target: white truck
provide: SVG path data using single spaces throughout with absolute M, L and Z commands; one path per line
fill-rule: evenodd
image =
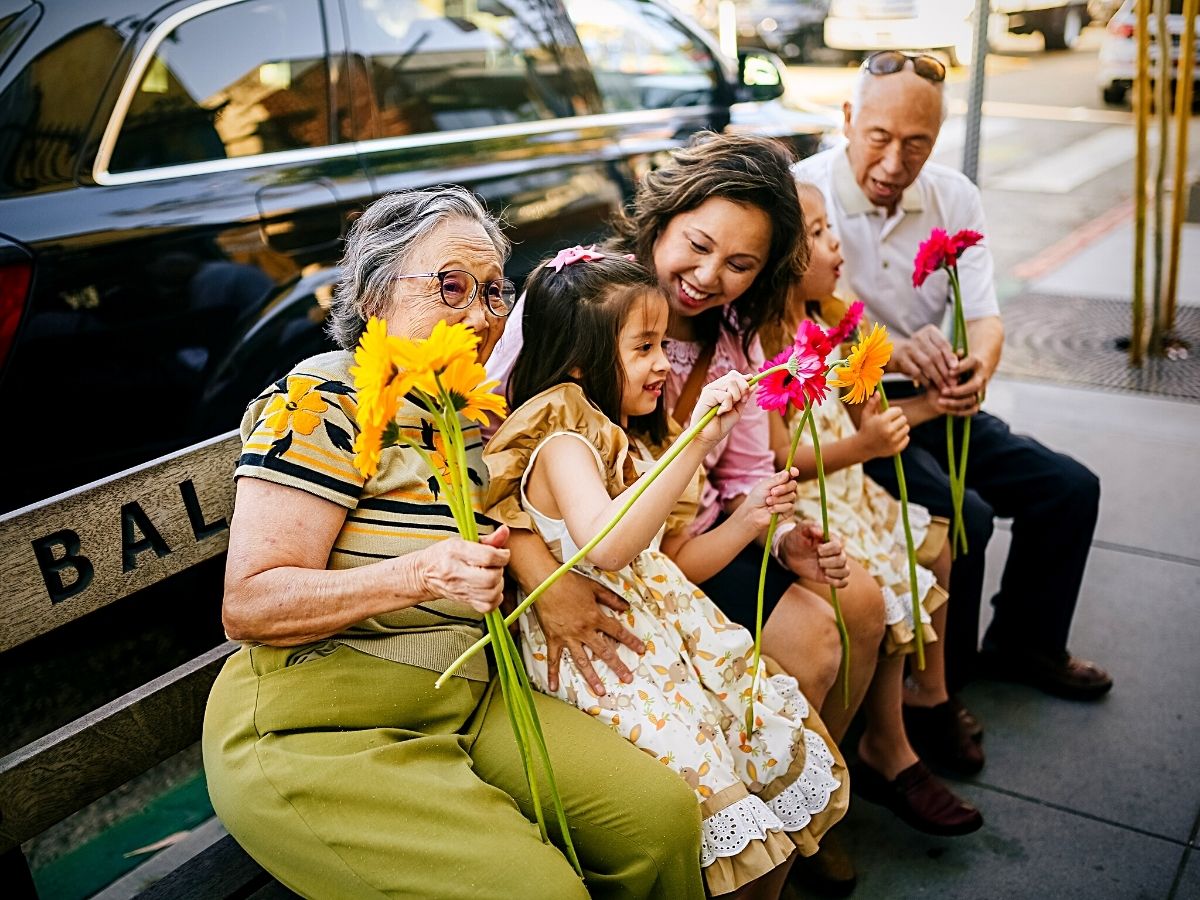
M 854 54 L 884 49 L 927 49 L 946 51 L 953 65 L 970 58 L 973 40 L 974 0 L 832 0 L 824 25 L 824 40 L 827 46 Z M 1086 0 L 990 0 L 989 34 L 1042 32 L 1047 49 L 1071 49 L 1077 44 L 1082 29 L 1090 19 Z

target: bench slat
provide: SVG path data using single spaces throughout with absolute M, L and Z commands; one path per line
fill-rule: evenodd
M 176 869 L 170 874 L 137 895 L 137 900 L 226 900 L 233 897 L 244 898 L 249 897 L 276 900 L 294 900 L 295 895 L 277 882 L 254 861 L 236 842 L 231 836 L 226 836 Z
M 231 640 L 44 737 L 0 759 L 0 853 L 37 834 L 134 777 L 194 743 L 200 736 L 204 709 L 210 689 L 226 658 L 238 645 Z
M 0 517 L 0 653 L 226 550 L 234 491 L 233 472 L 240 449 L 239 433 L 232 431 L 205 442 Z

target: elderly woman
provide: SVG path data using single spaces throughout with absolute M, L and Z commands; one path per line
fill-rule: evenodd
M 540 840 L 520 759 L 498 688 L 481 656 L 440 691 L 433 688 L 438 673 L 482 633 L 482 615 L 500 603 L 507 532 L 481 520 L 481 543 L 458 540 L 451 512 L 430 493 L 425 465 L 413 450 L 385 449 L 377 475 L 364 480 L 352 466 L 356 400 L 351 378 L 352 352 L 370 314 L 385 318 L 391 333 L 424 339 L 438 321 L 468 324 L 478 335 L 481 362 L 494 348 L 513 298 L 502 271 L 509 244 L 476 198 L 459 187 L 385 196 L 366 211 L 349 234 L 330 329 L 344 350 L 307 359 L 253 401 L 245 414 L 223 610 L 226 632 L 245 645 L 226 663 L 210 695 L 204 730 L 204 759 L 213 806 L 231 833 L 266 869 L 295 891 L 311 897 L 701 897 L 698 808 L 684 781 L 584 713 L 541 694 L 535 698 L 574 841 L 586 874 L 582 883 L 560 850 Z M 478 427 L 464 422 L 470 467 L 484 480 Z M 398 417 L 402 428 L 420 429 L 423 413 L 408 403 Z

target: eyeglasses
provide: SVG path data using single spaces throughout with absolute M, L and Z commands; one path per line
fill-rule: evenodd
M 441 298 L 446 305 L 454 309 L 464 309 L 470 306 L 479 292 L 481 283 L 473 274 L 462 270 L 449 270 L 440 272 L 397 275 L 396 279 L 423 278 L 438 278 Z M 516 302 L 516 287 L 511 280 L 503 278 L 498 280 L 482 283 L 484 304 L 486 310 L 498 317 L 506 317 Z
M 903 70 L 909 61 L 912 61 L 915 74 L 933 83 L 942 83 L 946 76 L 946 67 L 940 60 L 927 54 L 911 54 L 896 50 L 883 50 L 870 55 L 863 61 L 862 68 L 874 75 L 880 76 L 897 73 Z

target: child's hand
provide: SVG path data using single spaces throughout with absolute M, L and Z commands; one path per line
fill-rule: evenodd
M 864 404 L 858 427 L 858 441 L 864 455 L 864 460 L 892 456 L 902 451 L 909 443 L 909 426 L 904 411 L 896 405 L 882 411 L 879 395 L 875 393 Z
M 797 479 L 800 471 L 794 467 L 787 471 L 782 471 L 759 482 L 750 492 L 743 503 L 738 507 L 736 514 L 743 516 L 749 525 L 760 532 L 769 526 L 771 515 L 790 517 L 794 509 L 797 495 Z
M 696 423 L 711 409 L 716 407 L 718 412 L 711 422 L 698 434 L 697 440 L 709 445 L 714 445 L 726 436 L 740 417 L 742 408 L 749 398 L 751 393 L 746 377 L 739 372 L 733 371 L 717 379 L 705 386 L 700 395 L 692 414 L 692 424 Z

